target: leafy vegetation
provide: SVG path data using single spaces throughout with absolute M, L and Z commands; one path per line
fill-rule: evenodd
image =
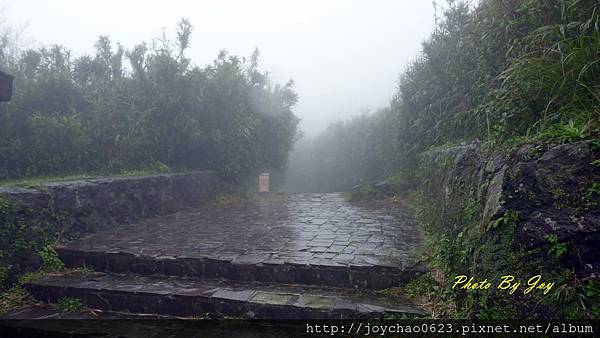
M 569 319 L 592 318 L 596 319 L 600 318 L 600 289 L 597 279 L 586 278 L 584 279 L 577 277 L 572 271 L 566 270 L 562 270 L 560 275 L 556 276 L 558 283 L 557 290 L 544 296 L 540 301 L 541 304 L 561 309 L 561 313 L 563 317 Z
M 75 312 L 82 308 L 82 304 L 80 299 L 68 297 L 63 297 L 58 300 L 55 306 L 58 311 L 65 312 Z
M 61 270 L 65 268 L 65 266 L 58 256 L 58 255 L 53 246 L 47 245 L 39 252 L 40 258 L 41 256 L 42 262 L 41 271 L 47 272 Z
M 29 295 L 27 291 L 21 286 L 16 286 L 0 293 L 0 315 L 8 312 L 27 303 L 29 299 Z
M 178 24 L 176 40 L 170 40 L 164 35 L 148 44 L 142 43 L 127 50 L 119 44 L 114 44 L 107 36 L 101 36 L 95 44 L 96 54 L 73 57 L 67 48 L 57 45 L 35 49 L 14 49 L 12 44 L 0 44 L 0 63 L 16 76 L 12 101 L 0 108 L 0 179 L 52 175 L 121 173 L 133 170 L 155 171 L 178 170 L 189 168 L 214 169 L 232 181 L 242 181 L 246 175 L 265 168 L 282 169 L 286 166 L 288 152 L 296 138 L 298 119 L 291 111 L 297 100 L 293 81 L 280 85 L 273 85 L 267 74 L 259 69 L 260 51 L 256 50 L 249 58 L 232 57 L 223 49 L 212 64 L 204 67 L 195 66 L 186 55 L 193 26 L 183 18 Z
M 591 186 L 588 188 L 587 192 L 587 196 L 590 197 L 594 195 L 600 195 L 600 182 L 593 182 Z
M 544 237 L 550 244 L 550 248 L 549 246 L 548 253 L 549 255 L 553 255 L 557 258 L 561 257 L 567 250 L 568 248 L 567 243 L 560 243 L 557 236 L 554 234 L 549 234 L 551 235 L 547 235 Z
M 564 142 L 582 139 L 597 133 L 600 100 L 600 66 L 597 53 L 600 42 L 598 3 L 594 1 L 569 0 L 553 1 L 489 1 L 482 1 L 474 8 L 470 8 L 466 2 L 454 1 L 445 10 L 434 33 L 424 44 L 422 54 L 401 77 L 396 99 L 391 106 L 399 115 L 400 153 L 408 164 L 421 152 L 432 146 L 478 139 L 501 143 L 512 137 L 536 134 L 561 138 Z
M 44 232 L 35 233 L 27 232 L 23 226 L 19 224 L 17 220 L 8 218 L 10 209 L 14 206 L 5 198 L 0 196 L 0 230 L 2 234 L 3 248 L 0 252 L 0 314 L 5 313 L 32 302 L 23 284 L 46 273 L 63 269 L 64 265 L 53 248 L 55 242 L 47 240 Z M 34 272 L 30 271 L 36 268 L 36 256 L 41 260 L 41 266 Z
M 420 154 L 430 149 L 480 140 L 493 147 L 506 146 L 543 139 L 555 139 L 565 143 L 599 136 L 600 111 L 600 6 L 596 0 L 563 0 L 553 1 L 531 0 L 482 0 L 475 5 L 459 0 L 448 2 L 447 6 L 440 6 L 435 30 L 423 44 L 421 53 L 400 76 L 396 93 L 390 105 L 371 115 L 365 115 L 333 124 L 319 136 L 294 154 L 294 166 L 300 168 L 290 173 L 290 186 L 327 190 L 347 190 L 355 185 L 379 179 L 398 171 L 415 172 Z
M 12 202 L 4 196 L 0 194 L 0 285 L 0 290 L 11 284 L 15 281 L 17 271 L 21 270 L 21 265 L 26 264 L 29 259 L 31 253 L 42 247 L 43 243 L 42 236 L 35 236 L 35 239 L 30 239 L 26 227 L 11 216 L 14 206 Z

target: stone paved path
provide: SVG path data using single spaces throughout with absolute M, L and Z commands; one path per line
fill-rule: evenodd
M 243 264 L 284 263 L 335 266 L 378 266 L 403 268 L 413 264 L 411 257 L 419 242 L 419 232 L 410 214 L 385 201 L 348 203 L 341 194 L 326 194 L 294 194 L 280 200 L 268 199 L 220 207 L 210 206 L 146 220 L 135 224 L 119 226 L 109 231 L 100 232 L 66 245 L 65 249 L 101 252 L 124 252 L 136 255 L 167 259 L 176 257 L 211 258 Z
M 385 201 L 349 203 L 339 194 L 296 194 L 287 196 L 264 196 L 255 201 L 221 206 L 209 205 L 147 220 L 134 224 L 118 226 L 69 243 L 56 249 L 67 268 L 85 267 L 95 270 L 82 273 L 66 271 L 35 279 L 24 285 L 33 297 L 43 302 L 54 303 L 65 297 L 76 297 L 88 308 L 106 311 L 124 311 L 130 313 L 189 317 L 209 315 L 264 319 L 299 319 L 382 318 L 388 314 L 412 316 L 424 314 L 422 310 L 404 297 L 376 291 L 401 285 L 423 271 L 423 267 L 411 258 L 419 242 L 419 233 L 409 212 Z

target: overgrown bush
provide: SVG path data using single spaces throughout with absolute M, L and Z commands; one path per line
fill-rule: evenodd
M 233 181 L 242 181 L 249 173 L 266 168 L 283 169 L 286 165 L 288 152 L 296 138 L 298 119 L 291 110 L 298 100 L 291 81 L 284 85 L 273 85 L 267 74 L 258 68 L 259 54 L 258 49 L 247 59 L 229 55 L 223 50 L 212 64 L 204 67 L 195 66 L 185 55 L 193 28 L 187 20 L 181 20 L 178 25 L 177 38 L 173 41 L 164 36 L 147 44 L 143 43 L 127 50 L 118 43 L 115 47 L 108 37 L 100 37 L 95 45 L 95 54 L 73 57 L 68 49 L 61 46 L 23 50 L 13 53 L 0 49 L 0 63 L 15 75 L 13 100 L 0 108 L 0 179 L 36 175 L 60 175 L 78 173 L 112 173 L 158 166 L 180 169 L 214 169 Z
M 25 223 L 15 211 L 14 203 L 8 198 L 0 193 L 0 291 L 15 284 L 24 273 L 38 270 L 42 272 L 48 272 L 63 269 L 64 265 L 54 249 L 57 241 L 53 234 L 47 231 L 47 226 L 40 224 Z
M 599 16 L 600 6 L 596 0 L 565 0 L 553 1 L 531 0 L 484 0 L 472 8 L 464 1 L 450 1 L 439 21 L 433 34 L 424 42 L 422 54 L 406 70 L 401 76 L 396 97 L 391 106 L 399 119 L 399 157 L 403 166 L 412 167 L 417 154 L 433 146 L 456 143 L 478 139 L 501 143 L 513 137 L 543 133 L 559 124 L 573 124 L 579 128 L 586 128 L 590 134 L 597 134 L 600 102 L 600 31 Z

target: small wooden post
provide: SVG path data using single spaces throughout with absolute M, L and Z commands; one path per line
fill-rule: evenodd
M 270 190 L 270 184 L 269 179 L 270 181 L 270 174 L 268 173 L 263 173 L 259 175 L 259 193 L 268 193 Z

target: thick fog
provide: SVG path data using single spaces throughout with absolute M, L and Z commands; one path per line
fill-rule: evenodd
M 346 118 L 367 110 L 372 111 L 387 104 L 395 89 L 396 80 L 406 64 L 418 54 L 421 42 L 432 31 L 434 24 L 434 9 L 431 1 L 415 0 L 380 0 L 376 1 L 322 0 L 284 1 L 277 0 L 181 1 L 136 0 L 120 1 L 114 0 L 92 1 L 62 0 L 45 1 L 37 0 L 7 0 L 2 3 L 2 16 L 13 27 L 23 27 L 21 41 L 27 48 L 57 43 L 72 50 L 73 56 L 94 52 L 93 43 L 99 35 L 108 35 L 128 49 L 141 41 L 152 41 L 164 32 L 172 37 L 175 33 L 176 22 L 184 16 L 195 26 L 188 54 L 195 64 L 204 65 L 215 59 L 219 50 L 226 49 L 233 55 L 250 56 L 255 46 L 261 50 L 261 68 L 269 71 L 274 83 L 285 83 L 289 78 L 294 79 L 300 99 L 294 111 L 301 120 L 300 129 L 308 138 L 327 128 L 328 123 L 341 118 Z

